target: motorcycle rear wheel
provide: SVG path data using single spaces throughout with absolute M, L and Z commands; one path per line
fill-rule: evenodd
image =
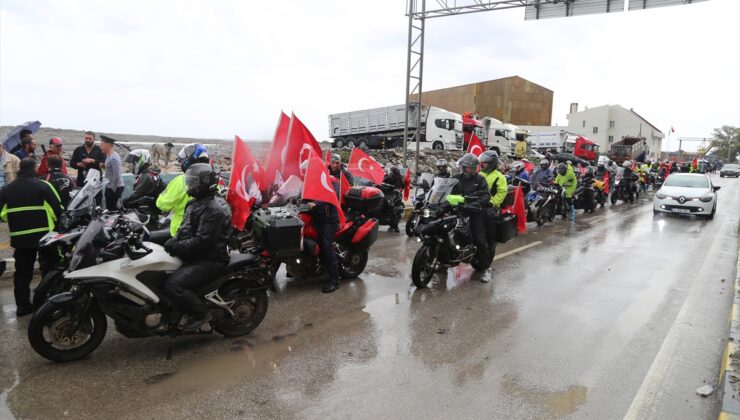
M 431 248 L 424 244 L 416 253 L 412 265 L 411 275 L 413 284 L 418 288 L 426 288 L 435 273 L 434 259 L 432 255 Z
M 240 336 L 248 334 L 261 324 L 267 312 L 268 306 L 268 298 L 266 290 L 247 290 L 245 286 L 237 283 L 225 287 L 222 296 L 225 301 L 235 301 L 232 310 L 237 317 L 233 318 L 228 315 L 221 321 L 214 325 L 214 329 L 219 333 L 225 336 L 230 337 Z
M 339 273 L 341 278 L 344 279 L 355 278 L 361 275 L 367 265 L 368 259 L 368 250 L 358 251 L 347 250 L 344 259 L 338 256 L 339 264 Z
M 28 339 L 32 347 L 38 354 L 47 359 L 56 362 L 67 362 L 82 359 L 94 351 L 101 343 L 107 331 L 107 321 L 105 315 L 95 304 L 91 304 L 71 335 L 67 335 L 65 331 L 72 319 L 73 304 L 68 303 L 63 305 L 52 302 L 46 302 L 35 312 L 28 325 Z

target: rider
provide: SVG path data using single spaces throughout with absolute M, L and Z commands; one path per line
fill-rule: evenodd
M 47 171 L 45 176 L 38 176 L 52 185 L 57 192 L 62 208 L 66 209 L 70 200 L 70 194 L 76 187 L 76 183 L 72 177 L 63 172 L 63 159 L 61 156 L 54 154 L 50 154 L 45 157 L 47 165 Z
M 594 174 L 594 177 L 598 180 L 603 180 L 605 175 L 607 172 L 607 170 L 603 162 L 599 162 L 597 165 L 597 168 Z
M 462 196 L 466 204 L 480 204 L 481 211 L 471 211 L 469 216 L 470 230 L 473 242 L 477 249 L 477 260 L 490 263 L 491 259 L 486 227 L 486 214 L 485 210 L 490 204 L 492 200 L 485 174 L 478 174 L 479 159 L 473 154 L 467 152 L 458 162 L 462 172 L 454 176 L 459 182 L 454 185 L 452 194 Z M 489 158 L 488 165 L 492 179 L 496 172 L 503 181 L 504 198 L 506 194 L 506 182 L 504 177 L 494 168 L 489 168 L 494 162 Z M 480 281 L 485 282 L 490 280 L 484 275 Z M 498 160 L 496 155 L 496 165 Z
M 435 165 L 437 169 L 437 171 L 434 176 L 436 178 L 449 178 L 451 177 L 451 173 L 449 171 L 448 164 L 447 160 L 443 159 L 437 159 Z
M 387 184 L 393 187 L 395 192 L 397 189 L 399 195 L 401 190 L 404 186 L 404 182 L 403 177 L 398 166 L 393 165 L 385 176 L 383 180 L 383 184 Z M 394 212 L 394 214 L 388 231 L 400 232 L 398 225 L 399 221 Z
M 489 203 L 486 209 L 485 219 L 486 231 L 488 239 L 490 258 L 492 259 L 495 254 L 495 221 L 508 192 L 508 185 L 505 176 L 498 170 L 499 162 L 499 158 L 496 151 L 488 150 L 481 154 L 479 158 L 481 169 L 480 173 L 486 180 L 488 190 L 491 196 Z M 483 277 L 481 281 L 487 281 Z
M 539 163 L 539 167 L 533 174 L 530 180 L 532 187 L 535 188 L 541 184 L 548 185 L 551 183 L 554 178 L 554 174 L 550 167 L 550 162 L 546 159 L 542 159 Z
M 594 192 L 593 188 L 594 178 L 594 173 L 593 168 L 589 166 L 586 169 L 581 181 L 585 188 L 583 189 L 584 197 L 584 213 L 595 213 L 593 198 Z
M 564 188 L 566 203 L 568 207 L 568 217 L 570 221 L 575 221 L 575 207 L 573 201 L 573 194 L 577 186 L 577 181 L 573 167 L 565 163 L 560 163 L 557 168 L 557 172 L 556 183 Z
M 136 178 L 133 188 L 133 192 L 124 200 L 123 204 L 127 207 L 139 199 L 146 197 L 151 197 L 155 202 L 161 193 L 165 190 L 166 186 L 160 175 L 161 171 L 160 169 L 152 165 L 152 159 L 149 151 L 144 149 L 134 149 L 125 158 L 124 162 L 132 164 L 131 172 Z
M 343 175 L 350 185 L 354 185 L 353 177 L 341 160 L 341 156 L 337 154 L 332 154 L 330 164 L 328 169 L 330 174 L 338 180 L 340 179 L 340 175 Z
M 512 163 L 511 171 L 515 177 L 529 182 L 530 180 L 529 174 L 526 170 L 525 164 L 521 161 L 516 161 Z
M 231 211 L 225 200 L 217 195 L 217 187 L 218 175 L 210 164 L 204 163 L 197 163 L 190 166 L 184 176 L 187 195 L 194 198 L 187 206 L 183 222 L 176 235 L 165 243 L 164 248 L 168 253 L 183 260 L 183 265 L 172 274 L 165 283 L 164 291 L 178 307 L 188 313 L 188 321 L 183 325 L 183 330 L 195 330 L 212 319 L 207 304 L 194 291 L 213 280 L 216 274 L 230 261 L 227 246 L 227 238 L 230 227 Z
M 199 163 L 209 163 L 209 159 L 208 152 L 205 146 L 196 143 L 192 143 L 183 147 L 178 154 L 178 159 L 183 174 L 179 175 L 170 181 L 166 188 L 158 197 L 156 203 L 158 209 L 164 213 L 173 212 L 170 227 L 170 234 L 174 237 L 183 219 L 186 205 L 190 201 L 191 197 L 187 195 L 187 189 L 185 181 L 185 173 L 192 164 Z

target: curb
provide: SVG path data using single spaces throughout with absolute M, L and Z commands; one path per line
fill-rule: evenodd
M 736 276 L 734 284 L 734 296 L 733 301 L 728 318 L 729 328 L 729 332 L 728 341 L 725 347 L 721 361 L 720 374 L 718 390 L 718 396 L 720 403 L 719 407 L 718 420 L 728 420 L 735 419 L 740 420 L 740 365 L 733 366 L 732 355 L 736 354 L 740 355 L 740 311 L 740 248 L 738 251 L 738 259 L 736 265 Z

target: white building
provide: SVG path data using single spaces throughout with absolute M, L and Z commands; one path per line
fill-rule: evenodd
M 619 141 L 626 137 L 641 137 L 647 141 L 649 158 L 655 160 L 660 156 L 662 141 L 665 136 L 659 129 L 631 109 L 627 109 L 619 105 L 606 105 L 578 111 L 578 105 L 574 103 L 571 107 L 571 111 L 567 116 L 568 122 L 567 131 L 573 132 L 584 135 L 599 145 L 601 154 L 608 154 L 611 144 Z

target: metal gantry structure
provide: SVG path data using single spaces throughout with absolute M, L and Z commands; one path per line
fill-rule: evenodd
M 409 141 L 415 142 L 414 175 L 418 170 L 418 161 L 422 112 L 422 104 L 425 24 L 426 19 L 526 7 L 525 20 L 530 20 L 606 13 L 623 12 L 626 5 L 628 10 L 634 10 L 701 2 L 707 0 L 433 0 L 429 0 L 431 7 L 427 9 L 427 0 L 407 0 L 406 9 L 408 24 L 406 83 L 405 99 L 406 103 L 403 149 L 403 166 L 408 168 L 407 161 L 408 150 L 407 146 Z M 409 118 L 413 115 L 416 119 L 411 130 Z M 419 111 L 414 114 L 413 109 Z

